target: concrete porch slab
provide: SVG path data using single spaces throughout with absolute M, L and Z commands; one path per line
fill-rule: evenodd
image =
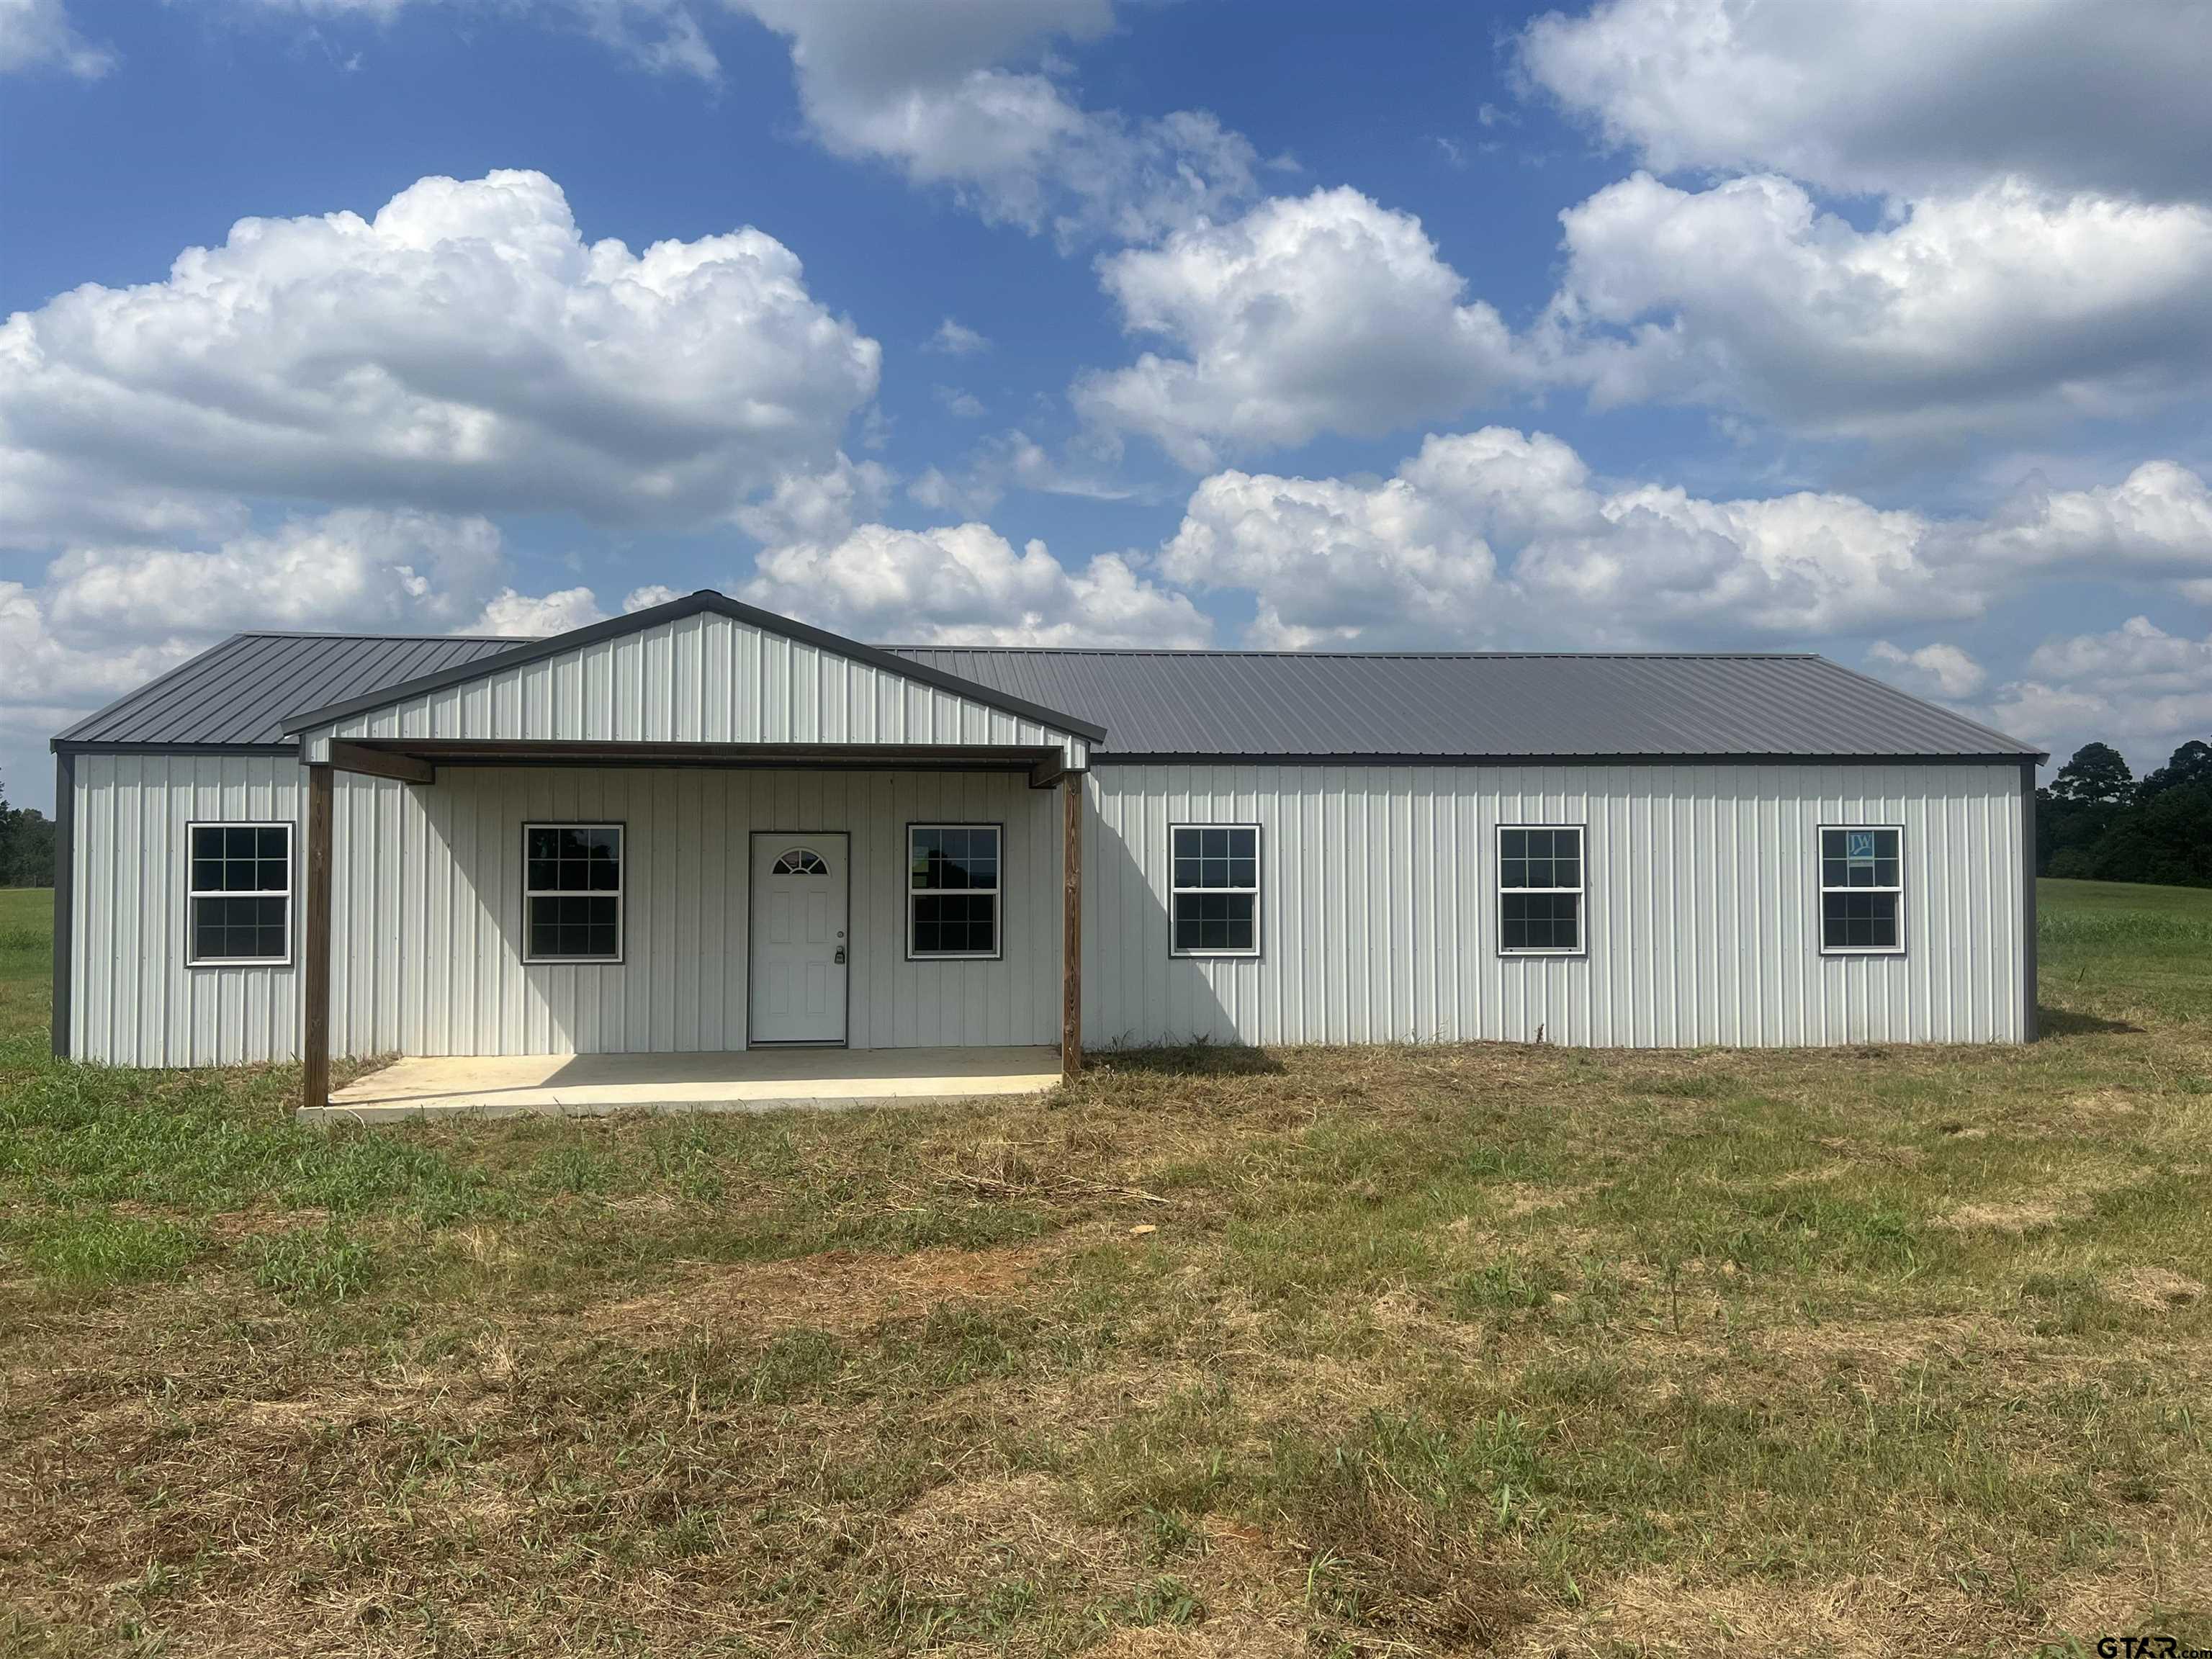
M 789 1107 L 828 1107 L 1043 1093 L 1061 1081 L 1060 1053 L 1048 1046 L 888 1049 L 768 1048 L 728 1053 L 510 1057 L 404 1057 L 335 1091 L 325 1109 L 301 1108 L 301 1121 L 374 1122 L 449 1115 L 593 1115 L 627 1110 L 757 1110 Z

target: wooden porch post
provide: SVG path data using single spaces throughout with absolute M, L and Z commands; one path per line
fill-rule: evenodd
M 1073 1079 L 1080 1069 L 1082 1059 L 1081 999 L 1082 871 L 1081 866 L 1081 832 L 1084 805 L 1083 772 L 1069 772 L 1063 782 L 1065 805 L 1063 958 L 1063 1078 Z
M 302 1107 L 319 1111 L 329 1105 L 332 863 L 333 769 L 329 763 L 318 763 L 308 766 L 307 841 L 301 1056 L 302 1060 Z

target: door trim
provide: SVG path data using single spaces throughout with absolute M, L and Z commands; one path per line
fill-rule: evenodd
M 756 830 L 750 832 L 747 848 L 747 909 L 744 968 L 746 1006 L 745 1019 L 745 1048 L 849 1048 L 852 993 L 850 970 L 857 947 L 852 903 L 852 832 L 817 829 L 811 830 Z M 758 839 L 763 836 L 796 841 L 835 836 L 845 841 L 845 894 L 847 921 L 847 975 L 840 1036 L 835 1039 L 759 1040 L 755 1037 L 753 1016 L 755 902 Z

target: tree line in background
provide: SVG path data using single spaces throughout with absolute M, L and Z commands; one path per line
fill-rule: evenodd
M 2081 748 L 2038 795 L 2037 866 L 2039 873 L 2054 877 L 2212 887 L 2212 744 L 2193 739 L 2175 750 L 2167 764 L 2136 781 L 2123 756 L 2106 744 L 2094 742 Z
M 12 809 L 5 798 L 4 783 L 0 781 L 0 887 L 52 887 L 55 878 L 56 823 L 34 809 Z

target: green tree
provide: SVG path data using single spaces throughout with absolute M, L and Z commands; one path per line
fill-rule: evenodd
M 2166 765 L 2148 773 L 2136 787 L 2136 799 L 2145 801 L 2172 790 L 2191 787 L 2212 785 L 2212 744 L 2200 739 L 2191 739 L 2177 747 Z
M 2086 744 L 2039 796 L 2037 860 L 2039 872 L 2055 877 L 2212 887 L 2212 743 L 2191 739 L 2177 748 L 2167 763 L 2134 784 L 2124 760 L 2105 744 Z
M 50 887 L 55 884 L 57 824 L 33 808 L 17 811 L 3 851 L 0 851 L 0 884 L 20 887 Z
M 2124 805 L 2134 796 L 2134 777 L 2124 757 L 2106 744 L 2094 742 L 2083 745 L 2055 776 L 2050 792 L 2053 799 L 2076 803 Z
M 2212 782 L 2181 785 L 2164 790 L 2129 814 L 2112 833 L 2114 878 L 2182 885 L 2212 886 Z
M 11 808 L 5 797 L 3 781 L 0 781 L 0 886 L 51 886 L 54 881 L 56 825 L 34 809 Z

